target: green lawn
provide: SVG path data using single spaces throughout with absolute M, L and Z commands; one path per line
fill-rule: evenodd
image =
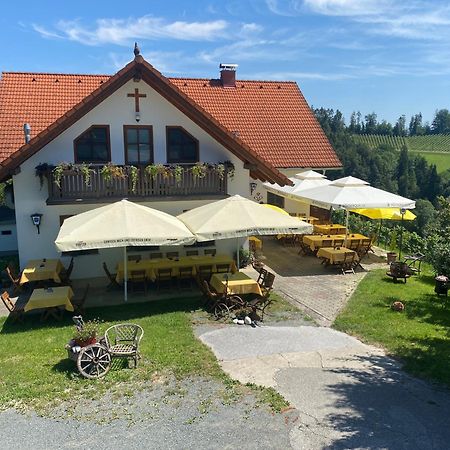
M 137 369 L 113 368 L 102 380 L 86 380 L 79 376 L 74 362 L 68 359 L 64 345 L 71 339 L 74 328 L 69 315 L 63 323 L 40 324 L 38 316 L 27 316 L 24 324 L 13 324 L 4 318 L 0 318 L 0 409 L 10 406 L 45 407 L 55 401 L 83 397 L 97 397 L 108 390 L 121 388 L 124 394 L 140 386 L 151 387 L 153 380 L 171 375 L 181 378 L 192 376 L 212 377 L 224 382 L 224 392 L 233 392 L 233 398 L 244 389 L 251 390 L 263 401 L 278 411 L 287 406 L 283 397 L 271 389 L 241 386 L 231 381 L 222 371 L 213 353 L 193 335 L 193 320 L 207 321 L 207 314 L 200 309 L 201 298 L 196 298 L 166 300 L 154 302 L 88 309 L 85 319 L 99 318 L 102 322 L 101 333 L 114 323 L 131 322 L 141 325 L 145 333 L 141 343 L 142 360 Z M 275 303 L 278 308 L 283 308 L 279 299 Z
M 443 307 L 444 298 L 438 298 L 434 292 L 434 281 L 431 273 L 426 273 L 419 277 L 411 277 L 406 284 L 400 283 L 395 284 L 385 276 L 385 270 L 377 270 L 367 274 L 352 296 L 343 312 L 339 315 L 334 324 L 335 328 L 358 337 L 368 343 L 381 345 L 393 356 L 399 358 L 405 365 L 405 369 L 413 374 L 441 382 L 450 386 L 450 298 Z M 395 312 L 390 309 L 391 302 L 401 300 L 406 306 L 404 313 Z
M 436 165 L 437 171 L 439 173 L 441 173 L 449 169 L 450 169 L 450 152 L 446 153 L 428 152 L 423 152 L 416 152 L 424 157 L 428 162 L 428 163 Z

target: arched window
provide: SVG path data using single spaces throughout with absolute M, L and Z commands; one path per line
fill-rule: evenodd
M 199 161 L 199 141 L 185 130 L 181 127 L 175 126 L 168 126 L 166 129 L 167 157 L 167 163 L 180 163 L 193 164 Z
M 84 162 L 89 163 L 103 163 L 111 161 L 109 130 L 109 125 L 93 125 L 74 140 L 75 163 L 80 163 Z

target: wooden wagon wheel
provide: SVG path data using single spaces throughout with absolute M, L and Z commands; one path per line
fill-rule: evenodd
M 214 315 L 217 321 L 222 319 L 225 320 L 229 318 L 230 312 L 229 307 L 224 303 L 218 303 L 214 308 Z
M 111 356 L 107 348 L 100 344 L 96 343 L 82 348 L 79 353 L 77 360 L 77 367 L 81 375 L 86 378 L 93 379 L 100 378 L 106 375 L 110 369 L 111 363 Z

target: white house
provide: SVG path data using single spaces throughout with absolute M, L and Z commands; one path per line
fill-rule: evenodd
M 202 204 L 235 194 L 266 201 L 261 182 L 268 181 L 283 185 L 290 182 L 286 176 L 305 168 L 323 169 L 340 168 L 340 162 L 319 126 L 296 84 L 291 82 L 239 81 L 235 79 L 235 66 L 222 66 L 220 79 L 167 79 L 149 64 L 135 49 L 135 59 L 113 76 L 27 73 L 3 73 L 0 85 L 0 181 L 12 178 L 13 182 L 19 256 L 22 267 L 29 259 L 59 257 L 54 242 L 62 222 L 67 217 L 124 198 L 176 215 Z M 73 278 L 96 277 L 102 274 L 102 260 L 112 267 L 120 258 L 119 250 L 102 250 L 77 256 Z M 231 251 L 227 243 L 217 241 L 215 245 L 219 252 Z M 33 214 L 41 215 L 39 229 L 32 223 Z

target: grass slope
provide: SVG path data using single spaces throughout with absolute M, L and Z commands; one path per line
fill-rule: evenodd
M 434 292 L 434 280 L 430 273 L 410 278 L 406 285 L 402 283 L 395 284 L 385 276 L 385 271 L 379 270 L 368 273 L 352 296 L 343 312 L 339 315 L 334 324 L 335 328 L 358 337 L 366 342 L 383 346 L 389 353 L 403 361 L 406 370 L 416 375 L 435 380 L 450 386 L 450 301 L 443 306 L 444 298 L 438 298 Z M 389 306 L 396 300 L 402 301 L 407 306 L 403 313 L 392 311 Z
M 0 322 L 1 329 L 0 346 L 0 406 L 18 402 L 47 402 L 57 398 L 62 399 L 90 391 L 103 392 L 117 382 L 150 380 L 154 373 L 167 370 L 179 377 L 194 375 L 221 377 L 222 373 L 214 356 L 210 350 L 194 337 L 189 312 L 198 306 L 199 299 L 189 299 L 101 308 L 89 309 L 89 317 L 99 317 L 103 320 L 102 333 L 112 324 L 130 321 L 141 325 L 146 332 L 141 343 L 142 363 L 137 370 L 111 370 L 105 379 L 92 382 L 78 376 L 74 363 L 68 359 L 64 345 L 72 338 L 73 326 L 69 318 L 62 324 L 40 324 L 37 317 L 29 317 L 23 325 L 12 324 L 3 318 Z

